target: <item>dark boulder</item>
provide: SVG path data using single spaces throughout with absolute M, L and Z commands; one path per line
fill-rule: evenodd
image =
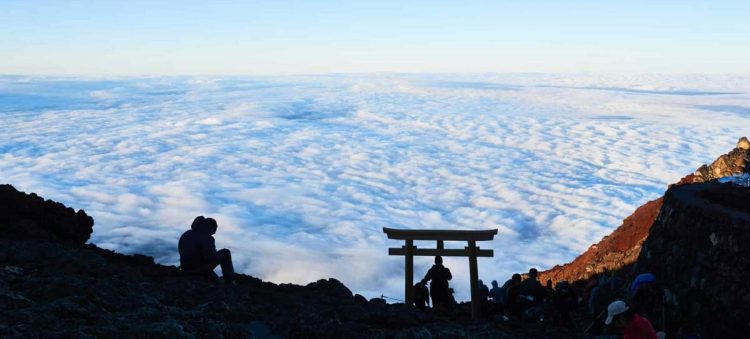
M 94 220 L 82 210 L 76 211 L 60 203 L 44 199 L 33 193 L 29 194 L 17 191 L 12 185 L 0 185 L 0 237 L 15 239 L 27 239 L 31 238 L 51 240 L 72 245 L 83 245 L 89 238 L 93 230 Z
M 341 300 L 353 300 L 353 295 L 351 291 L 343 284 L 339 281 L 333 278 L 326 279 L 322 279 L 315 282 L 311 283 L 306 286 L 309 290 L 318 295 Z

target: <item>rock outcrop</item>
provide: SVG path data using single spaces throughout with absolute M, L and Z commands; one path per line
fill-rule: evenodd
M 60 203 L 44 199 L 33 193 L 27 194 L 18 191 L 10 185 L 0 185 L 0 235 L 7 238 L 26 239 L 34 238 L 52 240 L 69 244 L 83 245 L 89 238 L 93 230 L 94 220 L 81 209 L 77 212 Z
M 571 262 L 563 265 L 556 266 L 549 270 L 540 273 L 540 280 L 545 281 L 550 278 L 554 282 L 563 280 L 572 281 L 584 280 L 603 272 L 617 270 L 634 263 L 638 257 L 643 242 L 647 237 L 663 203 L 663 197 L 643 204 L 632 214 L 625 219 L 622 224 L 611 234 L 605 237 Z M 746 137 L 742 137 L 738 142 L 736 147 L 728 153 L 720 156 L 709 165 L 703 164 L 696 172 L 681 179 L 676 185 L 682 185 L 706 182 L 728 176 L 750 173 L 750 143 Z
M 663 206 L 651 229 L 650 234 L 642 246 L 641 254 L 631 270 L 622 273 L 628 278 L 639 272 L 651 272 L 660 279 L 660 286 L 667 288 L 672 299 L 665 315 L 666 328 L 671 333 L 689 335 L 700 334 L 706 338 L 737 338 L 746 336 L 750 331 L 750 247 L 750 188 L 729 184 L 711 182 L 693 185 L 674 186 L 665 193 Z
M 736 148 L 728 153 L 717 158 L 712 164 L 708 165 L 704 164 L 694 173 L 690 183 L 697 183 L 706 182 L 724 177 L 743 174 L 750 172 L 750 143 L 746 137 L 742 137 L 738 142 Z
M 750 150 L 750 139 L 749 141 L 747 137 L 742 137 L 738 142 L 736 147 L 739 149 L 744 150 Z

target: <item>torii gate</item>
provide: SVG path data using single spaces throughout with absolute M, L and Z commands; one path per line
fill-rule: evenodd
M 481 249 L 476 246 L 476 241 L 486 241 L 493 240 L 494 236 L 498 233 L 498 229 L 488 230 L 412 230 L 383 228 L 389 239 L 405 240 L 405 246 L 398 248 L 389 248 L 389 255 L 398 255 L 405 256 L 405 303 L 411 306 L 413 299 L 413 256 L 460 256 L 469 257 L 471 298 L 472 319 L 478 319 L 480 312 L 478 278 L 477 257 L 494 257 L 494 250 Z M 437 241 L 437 249 L 420 249 L 413 245 L 413 240 L 432 240 Z M 463 249 L 444 249 L 444 241 L 468 241 L 468 246 Z

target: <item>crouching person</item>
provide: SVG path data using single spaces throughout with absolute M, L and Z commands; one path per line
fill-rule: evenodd
M 186 231 L 179 239 L 178 248 L 180 256 L 181 271 L 198 274 L 204 274 L 215 277 L 213 271 L 217 266 L 221 266 L 223 278 L 226 283 L 232 283 L 234 276 L 234 271 L 230 251 L 227 249 L 216 250 L 214 235 L 218 226 L 216 221 L 212 218 L 205 218 L 199 215 L 193 222 L 190 230 Z

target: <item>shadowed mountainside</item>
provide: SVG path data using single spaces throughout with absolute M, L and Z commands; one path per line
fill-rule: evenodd
M 640 255 L 632 267 L 618 272 L 624 281 L 630 281 L 637 273 L 650 272 L 656 275 L 660 286 L 667 289 L 666 297 L 667 311 L 663 320 L 667 332 L 688 335 L 699 334 L 706 338 L 741 338 L 750 333 L 750 283 L 750 191 L 750 187 L 719 183 L 714 181 L 700 184 L 673 186 L 665 193 L 663 206 L 650 231 L 648 238 L 643 242 Z
M 635 262 L 641 252 L 641 246 L 649 234 L 651 228 L 663 204 L 663 196 L 638 207 L 631 215 L 624 219 L 623 223 L 609 235 L 604 237 L 601 241 L 593 245 L 570 263 L 559 265 L 540 273 L 540 281 L 550 279 L 554 282 L 565 280 L 572 281 L 586 280 L 595 275 L 620 269 Z M 676 185 L 681 185 L 706 182 L 727 176 L 750 173 L 750 141 L 745 137 L 741 137 L 738 142 L 736 147 L 728 153 L 720 156 L 710 165 L 702 165 L 696 172 L 681 179 Z

